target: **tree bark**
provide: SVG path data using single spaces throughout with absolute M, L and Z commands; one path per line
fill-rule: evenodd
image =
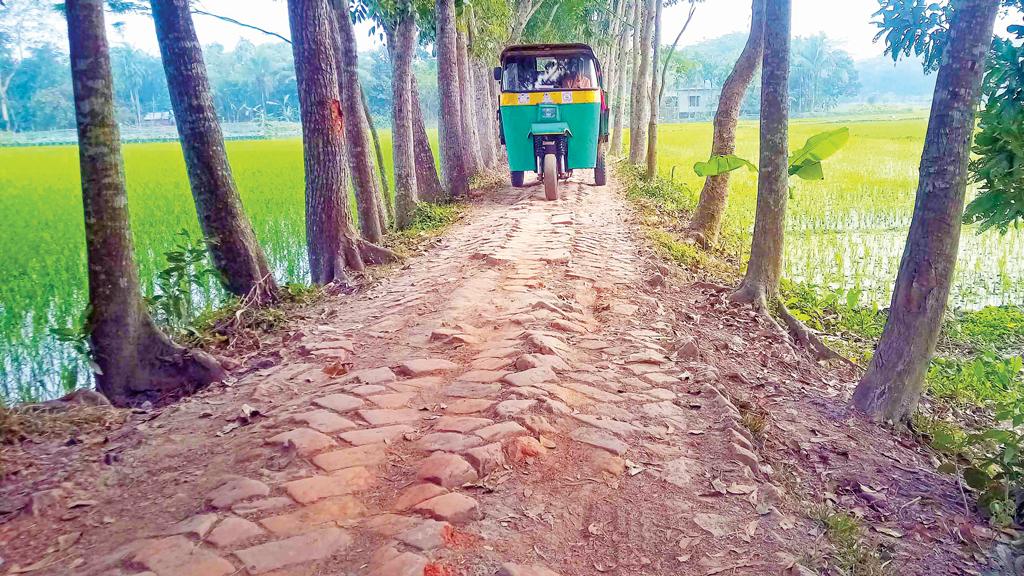
M 439 148 L 443 158 L 445 184 L 449 195 L 456 198 L 468 196 L 468 177 L 463 148 L 468 145 L 463 136 L 461 109 L 461 87 L 458 71 L 458 55 L 454 0 L 436 0 L 436 47 L 438 67 L 438 83 L 441 112 L 440 122 L 442 126 Z
M 416 40 L 415 17 L 411 0 L 401 0 L 397 7 L 396 27 L 393 34 L 394 48 L 390 51 L 393 70 L 392 80 L 393 118 L 393 158 L 395 185 L 396 224 L 399 229 L 405 229 L 412 225 L 417 200 L 416 163 L 413 138 L 412 63 Z
M 370 137 L 374 149 L 375 157 L 374 168 L 378 176 L 380 184 L 376 197 L 378 214 L 382 230 L 387 230 L 390 222 L 394 222 L 394 208 L 388 182 L 383 153 L 378 132 L 371 114 L 367 97 L 365 91 L 360 87 L 360 99 L 363 113 L 361 117 L 365 122 L 365 131 Z
M 765 21 L 765 39 L 761 101 L 760 146 L 758 189 L 752 247 L 745 277 L 732 297 L 734 301 L 752 303 L 756 309 L 768 310 L 768 301 L 775 298 L 778 294 L 783 257 L 785 217 L 788 194 L 788 85 L 790 54 L 791 0 L 766 0 Z
M 97 388 L 115 405 L 124 406 L 192 391 L 224 377 L 224 370 L 211 356 L 198 351 L 190 351 L 175 344 L 156 328 L 143 302 L 134 256 L 117 123 L 115 118 L 112 75 L 104 20 L 102 0 L 67 0 L 66 7 L 74 98 L 78 136 L 88 269 L 90 307 L 88 325 L 91 354 L 101 371 L 97 374 Z
M 468 55 L 468 44 L 466 32 L 458 30 L 457 35 L 458 70 L 459 85 L 461 89 L 459 102 L 460 106 L 464 143 L 463 147 L 465 164 L 470 177 L 479 173 L 483 164 L 480 151 L 480 140 L 476 125 L 474 105 L 474 86 L 471 65 Z
M 736 133 L 742 102 L 749 87 L 760 66 L 764 51 L 764 0 L 753 0 L 751 26 L 747 41 L 732 71 L 723 84 L 720 100 L 714 120 L 712 155 L 726 155 L 735 153 Z M 727 203 L 730 174 L 726 173 L 708 177 L 704 183 L 695 212 L 690 225 L 690 232 L 702 245 L 709 246 L 717 243 L 721 230 L 722 220 Z
M 632 67 L 626 63 L 633 61 L 633 55 L 628 52 L 630 48 L 629 39 L 632 28 L 623 22 L 618 37 L 618 59 L 620 63 L 612 91 L 611 104 L 612 109 L 610 116 L 612 123 L 611 133 L 610 152 L 612 156 L 621 156 L 623 149 L 623 127 L 625 120 L 625 113 L 626 107 L 625 102 L 629 76 Z M 635 5 L 641 0 L 632 0 L 631 5 L 623 10 L 622 17 L 625 18 L 626 10 L 632 10 L 635 14 Z M 626 0 L 622 0 L 620 4 L 626 4 Z
M 496 139 L 495 110 L 491 104 L 489 83 L 493 81 L 488 69 L 482 64 L 477 63 L 473 68 L 475 80 L 475 91 L 471 97 L 472 102 L 476 107 L 476 115 L 480 145 L 480 151 L 484 167 L 490 170 L 496 169 L 497 163 L 496 149 L 493 143 Z
M 358 73 L 357 49 L 354 28 L 350 19 L 349 0 L 335 0 L 333 20 L 336 24 L 338 33 L 337 68 L 341 90 L 343 115 L 345 119 L 345 133 L 347 153 L 356 195 L 360 229 L 365 240 L 378 244 L 382 238 L 381 216 L 379 209 L 379 188 L 374 173 L 369 141 L 367 136 L 369 125 L 362 108 L 361 88 Z
M 331 28 L 333 15 L 327 0 L 288 0 L 288 8 L 303 134 L 307 244 L 312 282 L 317 284 L 348 283 L 347 269 L 362 270 L 365 266 L 357 248 L 358 242 L 348 214 L 348 187 L 345 152 L 344 121 L 337 77 L 337 68 Z
M 660 57 L 662 0 L 655 0 L 655 14 L 653 24 L 653 45 L 651 61 L 651 68 L 650 107 L 646 161 L 646 176 L 648 180 L 653 180 L 657 173 L 657 134 L 660 110 L 660 102 L 659 75 L 657 71 L 657 65 Z
M 377 212 L 380 217 L 382 230 L 387 230 L 389 222 L 394 222 L 394 205 L 392 201 L 390 188 L 387 181 L 387 170 L 384 166 L 384 150 L 381 146 L 381 138 L 377 130 L 377 125 L 374 121 L 374 117 L 370 113 L 370 101 L 367 97 L 367 91 L 359 87 L 359 98 L 362 102 L 362 117 L 367 118 L 367 128 L 370 134 L 370 139 L 374 144 L 374 155 L 376 159 L 374 166 L 377 171 L 377 176 L 381 183 L 380 193 L 377 197 Z
M 411 74 L 411 81 L 412 109 L 413 115 L 413 132 L 417 193 L 418 198 L 423 201 L 439 203 L 444 197 L 444 191 L 441 185 L 434 156 L 427 133 L 415 74 Z
M 950 25 L 949 40 L 938 72 L 922 158 L 914 212 L 893 293 L 888 319 L 871 364 L 856 389 L 853 398 L 854 406 L 877 420 L 902 421 L 909 419 L 918 405 L 930 361 L 934 352 L 947 302 L 956 261 L 968 175 L 968 162 L 981 81 L 999 4 L 999 0 L 964 0 L 958 3 Z
M 191 17 L 188 0 L 152 0 L 151 5 L 171 102 L 199 221 L 214 265 L 220 273 L 226 287 L 231 293 L 261 302 L 273 297 L 278 290 L 265 255 L 245 214 L 226 154 L 221 128 L 214 107 L 212 93 L 202 52 Z
M 641 164 L 646 156 L 647 134 L 649 109 L 648 90 L 650 81 L 651 59 L 651 53 L 653 49 L 653 20 L 655 9 L 655 0 L 638 0 L 639 7 L 638 12 L 639 16 L 635 21 L 638 25 L 635 31 L 639 31 L 639 41 L 634 44 L 639 60 L 638 66 L 633 80 L 631 117 L 630 128 L 630 162 L 635 165 Z

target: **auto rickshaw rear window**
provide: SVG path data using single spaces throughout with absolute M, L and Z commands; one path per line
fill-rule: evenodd
M 502 90 L 508 92 L 528 92 L 533 91 L 590 89 L 599 87 L 595 61 L 592 57 L 584 55 L 542 56 L 517 55 L 506 58 L 502 76 Z

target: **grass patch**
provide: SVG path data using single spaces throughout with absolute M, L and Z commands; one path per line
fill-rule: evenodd
M 48 410 L 31 406 L 9 407 L 0 403 L 0 445 L 14 444 L 27 439 L 41 439 L 73 436 L 92 431 L 109 428 L 123 423 L 128 412 L 105 406 L 74 406 L 59 410 Z
M 407 257 L 420 251 L 425 243 L 443 233 L 466 213 L 467 205 L 460 202 L 437 203 L 419 202 L 415 209 L 412 225 L 407 229 L 389 234 L 385 240 L 385 245 L 402 256 Z
M 881 556 L 880 549 L 866 538 L 865 530 L 859 519 L 847 512 L 839 510 L 827 502 L 810 507 L 808 515 L 811 519 L 821 523 L 832 547 L 829 565 L 841 574 L 848 576 L 883 576 L 891 574 Z

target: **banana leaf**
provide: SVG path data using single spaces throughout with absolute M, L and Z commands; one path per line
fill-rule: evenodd
M 849 141 L 849 128 L 844 127 L 838 129 L 821 133 L 810 137 L 802 147 L 791 155 L 789 161 L 789 176 L 795 175 L 804 180 L 820 180 L 824 179 L 821 161 L 833 155 Z
M 757 168 L 750 162 L 737 156 L 731 155 L 712 155 L 707 162 L 697 162 L 694 166 L 695 173 L 700 177 L 709 177 L 724 174 L 735 170 L 745 166 L 751 171 L 757 171 Z

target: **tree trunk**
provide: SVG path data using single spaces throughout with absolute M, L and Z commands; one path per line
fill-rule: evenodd
M 278 290 L 263 251 L 245 214 L 226 154 L 221 128 L 214 107 L 212 93 L 201 49 L 192 20 L 188 0 L 152 0 L 151 5 L 172 105 L 199 221 L 214 265 L 221 275 L 227 289 L 236 296 L 249 296 L 259 302 L 272 298 Z
M 630 162 L 635 165 L 641 164 L 646 156 L 647 132 L 647 126 L 649 110 L 648 90 L 650 82 L 651 58 L 651 53 L 653 49 L 653 20 L 655 9 L 655 0 L 643 0 L 639 10 L 640 16 L 634 21 L 639 24 L 636 30 L 640 32 L 639 41 L 635 46 L 639 59 L 638 67 L 634 76 L 633 83 L 632 106 L 630 128 Z
M 438 69 L 438 83 L 441 111 L 439 122 L 443 125 L 439 146 L 443 159 L 445 185 L 451 197 L 468 197 L 468 175 L 464 160 L 464 148 L 467 144 L 463 136 L 461 109 L 461 93 L 458 70 L 458 55 L 454 0 L 436 0 L 436 46 Z
M 625 103 L 629 74 L 632 67 L 626 63 L 632 61 L 633 55 L 629 53 L 629 41 L 631 28 L 623 22 L 618 36 L 618 56 L 619 64 L 614 86 L 611 87 L 612 91 L 611 104 L 612 109 L 610 116 L 612 123 L 611 133 L 610 152 L 612 156 L 621 156 L 623 149 L 623 127 L 625 120 L 625 113 L 626 107 Z M 623 9 L 622 17 L 625 18 L 626 10 L 631 10 L 635 13 L 635 5 L 641 0 L 633 0 L 630 6 Z M 626 0 L 622 0 L 621 4 L 626 4 Z
M 491 104 L 489 83 L 493 81 L 488 69 L 484 65 L 477 63 L 473 68 L 475 83 L 475 92 L 471 99 L 476 108 L 476 115 L 480 145 L 479 149 L 484 167 L 490 170 L 496 169 L 497 164 L 496 150 L 493 143 L 496 138 L 495 119 L 495 111 Z
M 357 49 L 354 28 L 350 20 L 349 0 L 336 0 L 334 16 L 338 32 L 338 79 L 341 89 L 343 116 L 348 120 L 345 124 L 346 149 L 355 190 L 362 237 L 369 242 L 378 243 L 382 238 L 381 216 L 379 209 L 379 188 L 374 173 L 368 136 L 368 123 L 362 107 L 361 87 L 358 75 Z
M 650 109 L 646 161 L 646 176 L 648 180 L 653 180 L 657 173 L 657 136 L 660 108 L 660 101 L 659 76 L 657 68 L 660 56 L 662 0 L 655 0 L 655 14 L 653 26 L 653 45 L 651 63 L 652 72 L 651 77 Z
M 922 159 L 914 212 L 893 293 L 888 319 L 871 364 L 854 392 L 853 405 L 878 420 L 902 421 L 910 418 L 917 406 L 924 387 L 924 378 L 934 351 L 946 307 L 956 260 L 968 175 L 968 167 L 975 112 L 999 0 L 964 0 L 958 4 L 950 25 L 949 39 L 937 77 Z
M 509 36 L 508 44 L 516 44 L 520 43 L 526 27 L 531 19 L 543 2 L 543 0 L 518 0 L 516 3 L 516 10 Z
M 375 167 L 380 183 L 376 197 L 377 203 L 377 210 L 382 230 L 388 230 L 389 222 L 393 222 L 395 218 L 393 200 L 391 194 L 386 171 L 383 152 L 378 132 L 371 114 L 367 97 L 365 91 L 360 87 L 360 98 L 363 112 L 362 117 L 366 123 L 365 128 L 373 144 L 375 156 Z
M 778 295 L 783 257 L 785 218 L 788 195 L 788 85 L 790 54 L 791 0 L 766 0 L 765 23 L 765 39 L 761 101 L 760 146 L 758 189 L 752 247 L 745 277 L 732 297 L 734 301 L 752 303 L 756 309 L 767 310 L 768 301 Z
M 307 244 L 312 282 L 317 284 L 348 283 L 347 269 L 362 271 L 364 264 L 357 247 L 358 243 L 348 212 L 348 186 L 345 155 L 344 118 L 338 84 L 332 29 L 332 10 L 327 0 L 288 0 L 288 9 L 303 134 Z
M 397 21 L 393 35 L 394 49 L 390 50 L 393 72 L 392 78 L 393 114 L 393 158 L 395 185 L 396 223 L 399 229 L 405 229 L 412 225 L 417 199 L 417 189 L 413 133 L 412 64 L 416 41 L 415 18 L 411 0 L 402 0 L 397 7 Z
M 461 89 L 459 102 L 464 142 L 462 149 L 469 177 L 479 173 L 483 164 L 480 151 L 480 142 L 475 120 L 474 99 L 475 93 L 471 65 L 468 56 L 468 49 L 466 33 L 460 30 L 457 33 L 457 52 L 459 85 Z
M 99 367 L 96 387 L 116 405 L 123 406 L 189 392 L 223 378 L 225 374 L 221 366 L 207 354 L 179 347 L 156 328 L 143 302 L 134 257 L 117 122 L 115 118 L 112 75 L 104 20 L 102 0 L 68 0 L 66 4 L 74 100 L 78 132 L 89 284 L 89 340 L 93 359 Z
M 714 131 L 711 155 L 726 155 L 735 153 L 736 130 L 744 97 L 761 63 L 764 50 L 764 0 L 753 0 L 751 26 L 747 41 L 732 71 L 723 84 L 721 95 L 714 121 Z M 689 228 L 692 234 L 703 246 L 709 246 L 717 243 L 721 230 L 722 220 L 727 203 L 730 173 L 707 177 Z
M 417 196 L 420 200 L 430 202 L 440 202 L 444 196 L 444 191 L 441 185 L 434 156 L 427 133 L 415 74 L 411 74 L 411 88 L 413 123 L 412 122 L 416 174 Z

